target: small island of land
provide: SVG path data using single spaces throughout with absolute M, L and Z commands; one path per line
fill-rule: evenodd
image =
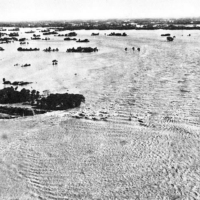
M 26 48 L 19 47 L 17 50 L 20 51 L 39 51 L 41 49 L 37 48 L 28 48 L 30 49 Z
M 78 47 L 77 49 L 73 48 L 69 49 L 67 49 L 67 52 L 73 52 L 86 53 L 97 52 L 98 51 L 97 47 L 93 48 L 89 47 Z
M 73 40 L 76 41 L 78 39 L 74 38 L 71 38 L 67 37 L 69 38 L 64 38 L 65 41 L 69 41 Z
M 80 39 L 75 42 L 79 42 L 82 43 L 80 42 L 84 43 L 88 43 L 90 41 L 88 39 L 80 40 Z
M 127 36 L 127 34 L 125 33 L 117 33 L 113 32 L 107 35 L 110 36 Z

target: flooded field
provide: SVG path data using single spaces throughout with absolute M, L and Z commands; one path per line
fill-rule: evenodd
M 19 45 L 19 42 L 0 45 L 6 50 L 0 53 L 0 66 L 1 70 L 0 79 L 4 78 L 11 81 L 29 81 L 34 83 L 25 88 L 32 88 L 40 91 L 47 90 L 53 93 L 57 92 L 82 93 L 86 98 L 86 104 L 94 109 L 104 108 L 116 111 L 118 115 L 127 119 L 131 112 L 134 116 L 139 115 L 146 120 L 152 121 L 155 117 L 158 119 L 185 120 L 189 120 L 194 123 L 199 123 L 199 104 L 200 98 L 199 91 L 200 82 L 199 73 L 200 33 L 197 31 L 166 31 L 162 30 L 150 31 L 141 31 L 133 30 L 126 31 L 128 37 L 111 37 L 104 35 L 114 31 L 89 31 L 79 30 L 76 38 L 85 39 L 89 39 L 90 43 L 78 43 L 74 41 L 64 41 L 64 37 L 60 37 L 51 35 L 49 41 L 39 40 L 29 40 L 29 45 Z M 88 54 L 82 53 L 66 53 L 67 48 L 78 47 L 78 46 L 87 47 L 97 47 L 100 51 Z M 25 34 L 26 31 L 34 30 L 36 35 L 40 34 L 42 38 L 47 37 L 38 30 L 25 28 L 19 30 L 20 38 L 25 37 L 30 39 L 33 34 Z M 34 52 L 18 52 L 17 49 L 20 46 L 27 48 L 40 48 L 40 51 Z M 160 35 L 167 32 L 176 37 L 173 43 L 167 42 L 165 37 L 161 37 Z M 45 52 L 42 50 L 49 47 L 54 48 L 58 48 L 60 52 Z M 20 66 L 26 63 L 30 63 L 31 67 L 22 68 Z M 54 59 L 58 60 L 58 65 L 54 66 L 51 64 Z M 100 36 L 91 36 L 91 32 L 99 32 Z M 140 52 L 132 50 L 132 47 L 141 48 Z M 63 34 L 69 33 L 69 31 L 59 32 Z M 123 51 L 127 46 L 128 52 Z M 123 33 L 125 31 L 115 31 Z M 17 62 L 19 66 L 14 66 Z
M 21 200 L 30 199 L 97 199 L 130 199 L 151 200 L 160 199 L 173 200 L 200 199 L 200 188 L 199 184 L 200 176 L 199 144 L 200 118 L 200 31 L 166 31 L 162 30 L 150 31 L 115 31 L 128 33 L 128 37 L 111 37 L 104 35 L 114 31 L 92 31 L 79 30 L 76 38 L 89 39 L 89 43 L 77 43 L 73 41 L 63 41 L 64 37 L 50 36 L 42 36 L 41 38 L 50 37 L 50 41 L 38 41 L 28 40 L 29 44 L 22 46 L 28 48 L 41 48 L 36 52 L 18 52 L 19 42 L 0 45 L 6 50 L 0 53 L 0 80 L 4 79 L 12 81 L 29 81 L 34 83 L 26 87 L 36 89 L 40 91 L 79 93 L 85 96 L 86 102 L 78 110 L 104 111 L 110 114 L 106 122 L 81 119 L 72 119 L 65 111 L 61 115 L 53 113 L 48 115 L 20 119 L 0 121 L 1 144 L 0 161 L 0 185 L 0 199 L 17 199 Z M 97 47 L 100 51 L 92 53 L 66 53 L 67 48 L 78 47 L 78 46 Z M 176 37 L 173 42 L 167 42 L 165 37 L 160 37 L 164 32 Z M 20 37 L 30 38 L 33 34 L 24 34 L 25 31 L 34 29 L 20 29 Z M 49 47 L 59 48 L 59 52 L 43 52 L 42 50 Z M 17 63 L 21 64 L 30 63 L 30 67 L 13 66 Z M 58 60 L 58 66 L 51 65 L 54 59 Z M 99 32 L 100 36 L 91 36 L 91 32 Z M 141 48 L 140 52 L 132 50 L 132 47 Z M 38 29 L 35 34 L 41 34 Z M 60 34 L 68 33 L 68 30 Z M 126 53 L 125 48 L 129 48 Z

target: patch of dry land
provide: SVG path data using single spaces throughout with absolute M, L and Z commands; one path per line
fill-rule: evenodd
M 47 89 L 48 69 L 50 69 L 51 87 L 55 86 L 52 91 L 63 91 L 64 86 L 76 91 L 85 96 L 86 102 L 77 110 L 51 112 L 47 114 L 21 118 L 0 120 L 0 199 L 5 200 L 69 200 L 73 199 L 94 200 L 126 199 L 143 200 L 200 200 L 200 194 L 200 74 L 199 64 L 200 60 L 200 32 L 170 31 L 177 38 L 170 43 L 163 40 L 159 35 L 165 31 L 127 31 L 128 36 L 124 38 L 105 37 L 102 30 L 99 37 L 95 37 L 91 46 L 96 46 L 100 49 L 98 53 L 93 54 L 75 55 L 70 54 L 64 57 L 64 53 L 56 52 L 53 58 L 58 60 L 58 68 L 49 67 L 43 71 L 46 60 L 40 65 L 41 69 L 28 77 L 30 81 L 38 80 L 38 88 L 42 87 Z M 68 67 L 72 69 L 71 78 L 69 84 L 58 77 L 64 78 L 68 68 L 64 64 L 65 59 L 69 59 Z M 4 73 L 8 75 L 8 79 L 13 81 L 16 77 L 4 67 Z M 142 48 L 140 52 L 131 50 L 133 46 Z M 87 36 L 92 41 L 87 31 L 82 31 L 83 37 Z M 8 64 L 8 57 L 1 61 Z M 78 72 L 85 66 L 83 73 Z M 77 77 L 72 77 L 73 73 L 77 73 Z M 27 70 L 34 71 L 34 67 Z M 123 51 L 126 46 L 128 51 Z M 186 36 L 191 33 L 191 37 Z

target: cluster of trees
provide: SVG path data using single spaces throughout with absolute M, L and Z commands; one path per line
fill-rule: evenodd
M 97 47 L 93 48 L 89 47 L 78 47 L 76 50 L 73 46 L 73 48 L 69 49 L 68 48 L 66 52 L 77 52 L 84 53 L 97 52 L 98 51 Z
M 28 32 L 24 32 L 27 33 L 35 33 L 35 31 L 26 31 Z
M 78 39 L 74 38 L 71 38 L 67 37 L 69 38 L 64 38 L 65 41 L 69 41 L 72 40 L 76 41 Z
M 14 28 L 12 29 L 8 29 L 8 31 L 20 31 L 20 29 L 18 28 Z
M 26 48 L 19 47 L 17 50 L 20 51 L 39 51 L 41 49 L 37 48 L 33 48 L 35 49 L 29 48 L 30 49 Z
M 58 34 L 58 33 L 54 31 L 52 32 L 44 32 L 43 35 L 54 35 Z
M 32 38 L 31 36 L 31 40 L 39 40 L 42 39 L 38 37 Z
M 88 39 L 80 40 L 80 39 L 75 42 L 86 42 L 86 43 L 90 41 Z
M 20 45 L 27 44 L 29 44 L 29 42 L 20 42 Z
M 12 40 L 17 41 L 18 41 L 18 39 L 14 37 L 3 37 L 5 38 L 0 38 L 0 41 L 3 41 L 8 42 Z
M 41 40 L 40 35 L 33 34 L 33 37 L 31 37 L 31 40 L 40 40 L 40 38 Z
M 174 37 L 167 37 L 167 41 L 171 41 L 170 42 L 174 40 Z
M 66 36 L 70 37 L 77 36 L 77 33 L 75 32 L 71 32 L 65 35 Z
M 27 63 L 21 66 L 22 67 L 27 67 L 31 66 L 31 64 L 27 64 Z
M 161 34 L 161 36 L 170 36 L 170 34 Z
M 95 36 L 99 35 L 99 33 L 92 33 L 91 36 Z
M 50 95 L 46 97 L 42 97 L 39 92 L 39 91 L 34 90 L 30 91 L 30 90 L 24 88 L 20 91 L 15 90 L 13 87 L 8 87 L 10 88 L 5 88 L 1 90 L 0 91 L 0 104 L 24 103 L 26 102 L 29 103 L 37 108 L 45 110 L 64 110 L 66 109 L 78 107 L 83 102 L 85 102 L 85 98 L 83 95 L 77 94 L 70 94 L 66 93 L 62 94 L 50 94 Z
M 71 32 L 67 34 L 58 34 L 57 36 L 61 37 L 68 36 L 68 37 L 77 36 L 77 33 L 73 32 Z M 61 29 L 61 31 L 62 31 L 62 30 Z M 56 35 L 55 34 L 55 36 L 56 36 Z
M 9 88 L 5 88 L 1 90 L 0 91 L 0 103 L 3 104 L 19 103 L 30 102 L 32 104 L 34 104 L 35 100 L 39 99 L 40 96 L 38 91 L 34 90 L 31 91 L 24 88 L 20 91 L 15 90 L 13 87 L 7 87 Z
M 26 40 L 26 38 L 20 38 L 19 41 L 22 42 Z
M 60 51 L 59 50 L 58 48 L 54 49 L 53 49 L 50 47 L 45 49 L 42 51 L 49 52 L 54 51 L 52 52 L 56 51 Z
M 0 32 L 0 37 L 1 37 L 3 36 L 8 34 Z
M 41 30 L 38 32 L 45 32 L 43 33 L 50 32 L 50 29 L 45 29 L 47 30 Z
M 67 34 L 59 34 L 56 36 L 61 37 L 67 36 Z
M 46 37 L 41 40 L 50 40 L 50 38 Z
M 50 94 L 48 97 L 44 98 L 41 99 L 37 101 L 37 107 L 41 109 L 50 110 L 63 110 L 71 108 L 74 108 L 80 106 L 81 102 L 85 102 L 85 97 L 83 95 L 77 94 L 70 94 L 66 93 L 64 94 Z
M 125 33 L 121 34 L 123 33 L 117 33 L 113 32 L 108 35 L 109 36 L 127 36 L 127 34 Z
M 18 37 L 20 35 L 17 33 L 10 33 L 9 36 L 12 37 Z
M 31 84 L 31 82 L 17 81 L 11 82 L 7 80 L 4 78 L 3 79 L 3 84 L 7 84 L 11 85 L 20 86 Z M 29 66 L 27 63 L 26 66 Z M 14 65 L 16 66 L 19 64 Z

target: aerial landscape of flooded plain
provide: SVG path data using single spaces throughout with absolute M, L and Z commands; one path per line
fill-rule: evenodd
M 75 41 L 64 41 L 64 37 L 54 36 L 49 36 L 50 41 L 40 40 L 28 40 L 29 44 L 21 45 L 24 48 L 39 48 L 41 51 L 31 52 L 18 52 L 19 42 L 4 44 L 5 51 L 1 52 L 1 69 L 0 80 L 4 78 L 12 82 L 17 81 L 23 81 L 32 82 L 32 84 L 25 86 L 19 86 L 19 89 L 25 88 L 29 89 L 33 88 L 42 92 L 47 89 L 52 93 L 82 93 L 86 98 L 86 104 L 96 107 L 109 108 L 110 106 L 115 110 L 122 108 L 122 112 L 129 114 L 149 115 L 150 118 L 158 116 L 164 118 L 172 118 L 178 115 L 179 121 L 188 120 L 197 124 L 199 120 L 197 106 L 199 103 L 199 85 L 200 81 L 198 73 L 199 57 L 199 41 L 200 35 L 198 31 L 167 31 L 172 35 L 177 36 L 173 43 L 168 42 L 160 35 L 166 32 L 165 30 L 143 31 L 132 30 L 126 31 L 128 37 L 114 37 L 106 36 L 112 31 L 84 30 L 80 30 L 75 32 L 77 33 L 77 38 L 84 39 L 89 39 L 90 43 L 78 43 Z M 66 49 L 74 47 L 76 48 L 80 46 L 85 47 L 97 47 L 99 51 L 90 54 L 82 53 L 67 53 Z M 33 29 L 23 28 L 20 33 L 22 38 L 31 38 L 32 34 L 26 34 L 24 33 Z M 42 50 L 49 47 L 54 48 L 58 48 L 60 52 L 45 52 Z M 91 36 L 91 32 L 99 32 L 100 36 Z M 26 63 L 30 63 L 32 67 L 20 67 Z M 54 59 L 58 60 L 58 65 L 51 65 Z M 39 30 L 35 30 L 35 34 L 40 34 Z M 63 31 L 62 34 L 66 34 L 70 31 Z M 140 53 L 136 49 L 141 48 Z M 188 37 L 189 33 L 193 36 Z M 6 86 L 1 84 L 2 88 Z M 125 31 L 117 31 L 122 33 Z M 127 47 L 127 51 L 123 50 Z
M 0 119 L 0 199 L 9 200 L 84 199 L 150 199 L 154 200 L 159 199 L 173 200 L 200 199 L 200 187 L 198 183 L 200 179 L 200 135 L 200 68 L 200 30 L 77 30 L 77 39 L 88 39 L 90 43 L 78 43 L 74 41 L 64 41 L 64 37 L 49 35 L 50 40 L 31 40 L 32 34 L 24 33 L 33 30 L 37 36 L 43 28 L 20 28 L 19 34 L 21 38 L 27 38 L 28 44 L 21 45 L 18 41 L 0 45 L 5 50 L 0 52 L 0 70 L 1 89 L 11 86 L 4 84 L 2 80 L 32 82 L 25 86 L 19 86 L 15 89 L 19 91 L 24 88 L 41 92 L 79 94 L 83 95 L 85 99 L 80 106 L 73 109 L 49 112 L 45 114 L 11 119 Z M 65 52 L 68 48 L 87 47 L 98 48 L 98 52 L 84 53 L 73 53 Z M 16 51 L 20 46 L 24 48 L 39 48 L 39 51 L 28 52 Z M 173 42 L 168 42 L 165 37 L 160 36 L 166 32 L 175 37 Z M 108 36 L 111 32 L 126 33 L 127 37 Z M 42 51 L 49 47 L 60 50 L 53 52 Z M 52 60 L 57 60 L 57 65 L 52 65 Z M 32 65 L 28 67 L 20 67 L 27 63 Z M 71 31 L 61 31 L 61 34 L 67 34 Z M 92 33 L 100 33 L 92 37 Z

